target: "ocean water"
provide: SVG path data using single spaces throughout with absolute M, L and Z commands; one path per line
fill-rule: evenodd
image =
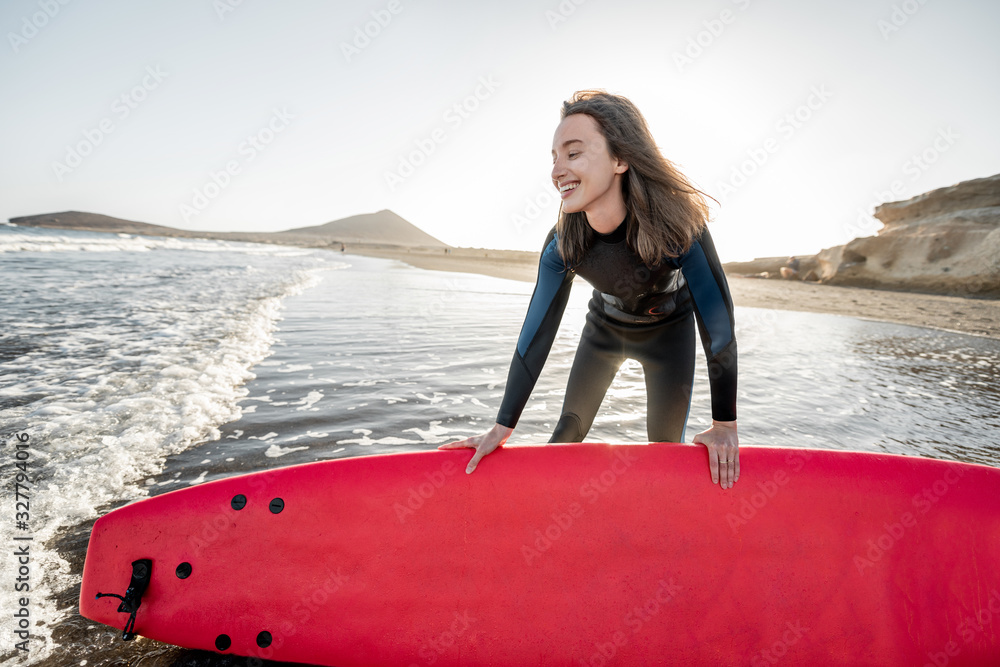
M 5 496 L 0 533 L 7 554 L 31 537 L 29 655 L 18 655 L 9 613 L 0 632 L 0 662 L 48 665 L 241 665 L 235 658 L 179 649 L 145 639 L 123 645 L 117 631 L 80 618 L 75 608 L 89 528 L 98 515 L 133 500 L 236 474 L 325 459 L 436 448 L 441 443 L 484 431 L 493 424 L 514 346 L 533 285 L 477 275 L 418 270 L 394 261 L 286 247 L 0 227 L 0 457 L 4 484 L 13 485 L 18 471 L 15 433 L 29 436 L 24 491 L 30 494 L 30 513 L 22 527 L 15 520 L 14 498 Z M 736 306 L 740 360 L 740 443 L 876 451 L 997 465 L 1000 340 L 839 317 Z M 557 341 L 511 443 L 546 441 L 555 423 L 591 290 L 576 284 Z M 645 440 L 645 394 L 640 367 L 629 362 L 616 379 L 587 440 L 625 442 Z M 700 351 L 687 440 L 710 423 L 710 399 L 703 355 Z M 15 608 L 16 559 L 0 558 L 3 610 Z

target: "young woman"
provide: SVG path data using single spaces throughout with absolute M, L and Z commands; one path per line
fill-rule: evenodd
M 562 199 L 560 217 L 543 245 L 536 285 L 514 354 L 495 426 L 487 433 L 440 446 L 444 449 L 475 448 L 467 474 L 510 437 L 554 341 L 574 276 L 580 275 L 595 287 L 581 340 L 572 366 L 562 412 L 550 442 L 581 442 L 588 432 L 606 392 L 625 358 L 634 358 L 642 364 L 647 391 L 647 435 L 650 442 L 683 442 L 693 380 L 696 318 L 708 364 L 712 401 L 713 426 L 692 439 L 708 448 L 711 481 L 729 489 L 739 477 L 736 413 L 737 362 L 732 299 L 707 226 L 708 208 L 702 194 L 660 153 L 640 112 L 628 99 L 599 91 L 580 91 L 563 104 L 562 119 L 554 135 L 552 180 Z

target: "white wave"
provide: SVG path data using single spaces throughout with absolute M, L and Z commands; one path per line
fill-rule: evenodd
M 56 607 L 57 592 L 80 584 L 52 545 L 60 531 L 95 518 L 112 506 L 145 498 L 168 457 L 203 442 L 220 439 L 219 427 L 240 417 L 239 401 L 247 396 L 246 383 L 255 376 L 251 369 L 269 354 L 283 299 L 318 283 L 321 268 L 340 268 L 338 264 L 312 269 L 294 259 L 237 259 L 254 265 L 233 264 L 233 254 L 220 254 L 218 260 L 183 263 L 197 257 L 189 252 L 222 243 L 107 237 L 96 245 L 47 239 L 48 249 L 114 249 L 131 252 L 162 248 L 183 251 L 152 263 L 137 257 L 122 271 L 118 262 L 91 278 L 71 260 L 28 264 L 38 273 L 50 270 L 47 284 L 23 283 L 2 302 L 14 325 L 1 332 L 0 359 L 0 437 L 9 439 L 15 432 L 29 434 L 32 555 L 32 588 L 33 658 L 42 659 L 54 649 L 49 629 L 68 612 Z M 0 580 L 11 581 L 11 559 L 0 559 Z M 201 483 L 206 475 L 193 480 L 167 479 L 158 485 Z M 9 480 L 13 458 L 5 456 L 0 472 Z M 0 593 L 0 607 L 10 608 L 11 589 Z M 0 270 L 13 274 L 17 266 L 6 261 Z M 66 276 L 78 276 L 70 285 L 63 282 Z
M 292 403 L 294 405 L 301 405 L 295 409 L 299 411 L 311 410 L 315 410 L 317 409 L 312 407 L 321 400 L 324 396 L 322 392 L 316 391 L 310 391 L 307 396 L 300 401 Z
M 0 253 L 21 252 L 147 252 L 160 249 L 185 250 L 213 253 L 239 253 L 249 255 L 269 255 L 281 257 L 301 257 L 316 253 L 314 249 L 275 244 L 242 242 L 207 239 L 145 236 L 126 234 L 15 227 L 0 231 Z
M 298 447 L 289 447 L 285 448 L 273 443 L 265 452 L 265 457 L 272 458 L 280 457 L 290 453 L 310 449 L 306 446 Z

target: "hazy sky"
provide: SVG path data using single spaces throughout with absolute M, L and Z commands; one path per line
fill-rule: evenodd
M 180 0 L 153 2 L 114 0 L 5 0 L 0 6 L 4 44 L 0 49 L 0 219 L 72 209 L 188 229 L 231 231 L 276 231 L 388 208 L 452 245 L 538 249 L 559 210 L 549 178 L 551 142 L 561 103 L 577 89 L 600 88 L 630 97 L 646 115 L 660 148 L 696 185 L 715 197 L 713 234 L 723 260 L 812 252 L 875 232 L 879 224 L 868 217 L 877 203 L 1000 172 L 1000 6 L 996 0 L 718 0 L 703 2 L 575 0 L 481 2 L 461 1 Z

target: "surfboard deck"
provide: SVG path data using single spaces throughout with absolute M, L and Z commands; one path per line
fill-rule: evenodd
M 114 598 L 95 599 L 96 593 L 124 593 L 135 560 L 149 559 L 152 571 L 134 622 L 137 634 L 179 646 L 268 659 L 323 665 L 533 665 L 676 664 L 697 665 L 846 664 L 998 664 L 1000 654 L 1000 469 L 886 454 L 782 448 L 741 447 L 741 479 L 728 491 L 710 483 L 705 447 L 664 443 L 632 445 L 584 444 L 504 447 L 485 459 L 472 476 L 464 473 L 470 450 L 416 452 L 332 460 L 215 481 L 139 501 L 104 515 L 93 526 L 81 585 L 80 612 L 85 617 L 122 629 L 128 619 Z

